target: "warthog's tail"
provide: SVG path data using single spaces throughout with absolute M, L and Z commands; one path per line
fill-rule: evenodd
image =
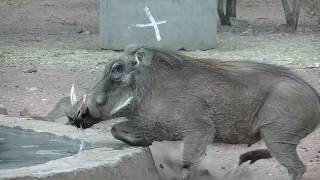
M 267 149 L 259 149 L 257 150 L 251 151 L 241 154 L 239 160 L 239 165 L 240 165 L 245 162 L 250 161 L 250 164 L 252 164 L 258 160 L 261 159 L 267 159 L 272 158 L 271 154 L 270 153 Z

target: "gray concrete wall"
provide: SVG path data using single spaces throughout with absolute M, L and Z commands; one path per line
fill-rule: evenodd
M 85 142 L 92 144 L 100 145 L 100 147 L 82 151 L 72 156 L 67 157 L 32 166 L 13 169 L 0 169 L 0 179 L 13 180 L 29 180 L 33 179 L 46 180 L 87 180 L 91 179 L 98 180 L 158 180 L 158 174 L 152 157 L 149 148 L 143 148 L 131 147 L 113 138 L 110 132 L 106 132 L 100 133 L 92 129 L 87 129 L 85 132 Z M 75 127 L 50 122 L 33 120 L 24 118 L 17 118 L 1 115 L 0 116 L 0 126 L 10 128 L 18 128 L 30 130 L 37 132 L 46 132 L 58 136 L 62 136 L 74 139 L 80 139 L 79 133 Z
M 102 48 L 109 49 L 114 49 L 118 50 L 123 49 L 129 44 L 143 45 L 161 48 L 176 50 L 183 48 L 187 50 L 202 50 L 214 48 L 216 46 L 217 12 L 216 14 L 217 0 L 128 0 L 100 0 L 100 44 Z M 158 23 L 159 36 L 157 36 L 153 26 L 141 27 L 150 23 L 152 18 Z

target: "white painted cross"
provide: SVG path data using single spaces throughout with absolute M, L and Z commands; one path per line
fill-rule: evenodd
M 161 37 L 160 32 L 158 26 L 158 25 L 163 24 L 168 22 L 166 21 L 157 21 L 159 22 L 155 21 L 155 20 L 151 13 L 150 9 L 146 6 L 145 7 L 145 12 L 150 21 L 150 23 L 146 24 L 138 24 L 132 25 L 133 26 L 142 28 L 145 27 L 153 27 L 155 32 L 155 34 L 157 41 L 161 41 Z M 130 27 L 129 25 L 129 29 L 131 29 L 131 26 Z

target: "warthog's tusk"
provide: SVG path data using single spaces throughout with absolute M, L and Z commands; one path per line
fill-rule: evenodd
M 86 93 L 83 97 L 80 107 L 80 109 L 79 110 L 81 115 L 86 114 L 87 108 L 87 96 Z
M 82 115 L 86 114 L 87 110 L 87 100 L 86 96 L 87 98 L 86 93 L 83 97 L 82 101 L 79 107 L 77 113 L 78 111 L 78 119 L 82 119 Z
M 110 115 L 112 115 L 119 111 L 120 110 L 125 107 L 129 104 L 130 104 L 133 98 L 132 94 L 131 96 L 124 100 L 125 101 L 121 101 L 110 111 Z
M 70 95 L 70 99 L 71 105 L 75 105 L 77 101 L 77 97 L 76 97 L 74 84 L 73 82 L 71 89 Z

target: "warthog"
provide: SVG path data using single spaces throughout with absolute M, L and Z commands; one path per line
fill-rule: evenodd
M 262 138 L 265 142 L 268 149 L 261 149 L 243 154 L 240 159 L 240 163 L 249 160 L 253 162 L 261 158 L 267 158 L 274 157 L 287 169 L 291 180 L 300 180 L 307 169 L 297 155 L 296 148 L 299 142 L 316 128 L 320 120 L 320 112 L 319 97 L 317 93 L 309 84 L 286 68 L 262 63 L 233 61 L 223 62 L 212 59 L 196 59 L 173 52 L 149 48 L 130 48 L 122 58 L 114 60 L 106 67 L 104 75 L 99 83 L 67 113 L 71 124 L 78 127 L 87 128 L 100 121 L 116 117 L 124 117 L 129 120 L 115 125 L 111 130 L 114 137 L 130 145 L 139 146 L 149 146 L 153 141 L 170 140 L 168 141 L 183 140 L 183 180 L 192 180 L 196 178 L 198 166 L 201 158 L 205 153 L 207 145 L 213 138 L 215 142 L 254 144 Z

